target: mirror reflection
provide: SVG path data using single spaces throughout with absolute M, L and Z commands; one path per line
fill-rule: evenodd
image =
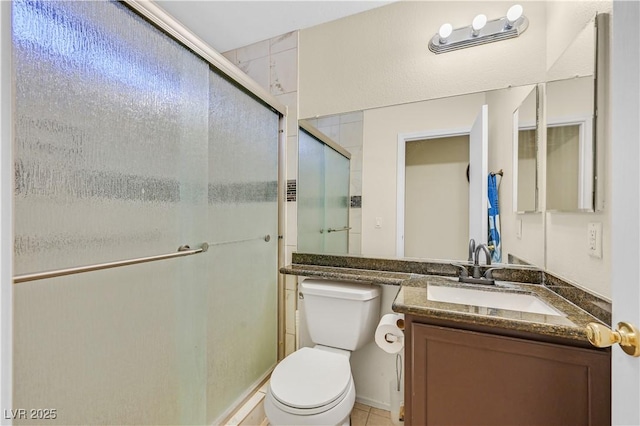
M 514 114 L 514 153 L 515 162 L 514 167 L 514 203 L 517 212 L 534 212 L 538 210 L 537 196 L 537 171 L 538 167 L 537 156 L 538 151 L 537 146 L 538 137 L 537 96 L 537 86 L 529 94 Z
M 298 247 L 300 251 L 319 253 L 348 254 L 349 208 L 349 189 L 350 153 L 337 145 L 325 135 L 316 131 L 302 121 L 299 133 L 299 141 L 297 197 L 298 205 L 297 219 L 298 225 Z
M 547 73 L 551 79 L 564 78 L 546 83 L 547 126 L 546 131 L 546 176 L 547 180 L 546 201 L 546 209 L 552 211 L 594 211 L 595 150 L 594 135 L 595 83 L 595 29 L 594 22 L 590 22 Z
M 487 243 L 487 216 L 471 213 L 471 193 L 486 203 L 488 175 L 502 170 L 507 180 L 497 179 L 500 213 L 500 235 L 502 243 L 502 262 L 523 262 L 546 268 L 548 247 L 547 227 L 556 225 L 557 219 L 543 221 L 543 215 L 525 215 L 520 213 L 541 211 L 547 201 L 546 210 L 583 209 L 589 190 L 583 179 L 581 189 L 565 189 L 575 195 L 575 207 L 565 207 L 554 202 L 567 199 L 560 184 L 572 179 L 564 165 L 569 160 L 560 154 L 571 153 L 582 176 L 588 174 L 588 164 L 595 162 L 593 150 L 589 161 L 588 124 L 577 125 L 570 121 L 593 110 L 593 88 L 587 90 L 585 81 L 590 78 L 593 87 L 593 40 L 589 51 L 584 52 L 589 28 L 577 36 L 580 42 L 567 49 L 549 72 L 545 93 L 539 91 L 538 85 L 519 86 L 496 90 L 380 107 L 362 111 L 309 118 L 305 120 L 352 152 L 348 241 L 350 254 L 361 254 L 360 247 L 366 247 L 364 253 L 382 257 L 408 257 L 467 261 L 472 219 L 485 225 L 475 243 Z M 483 106 L 488 106 L 486 150 L 476 154 L 470 148 L 475 145 L 469 140 L 472 124 L 476 121 Z M 482 186 L 479 191 L 472 190 L 463 170 L 470 162 L 469 173 L 480 172 Z M 544 121 L 536 115 L 542 102 L 548 102 L 547 129 L 538 129 L 537 124 Z M 548 155 L 538 156 L 540 142 L 546 142 L 548 131 L 550 141 Z M 546 170 L 547 187 L 538 187 L 538 170 Z M 584 114 L 569 106 L 570 100 L 584 107 Z M 565 106 L 554 106 L 556 97 L 565 101 Z M 591 77 L 585 65 L 591 61 Z M 581 185 L 576 177 L 572 188 Z M 581 94 L 567 95 L 569 89 Z M 478 157 L 480 166 L 472 166 Z M 555 142 L 561 138 L 568 142 Z

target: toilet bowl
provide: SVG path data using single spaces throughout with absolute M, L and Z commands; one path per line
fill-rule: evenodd
M 273 425 L 349 425 L 349 416 L 355 402 L 355 389 L 349 363 L 349 352 L 340 353 L 330 348 L 316 347 L 314 348 L 302 348 L 286 358 L 277 366 L 272 374 L 264 405 L 266 416 Z
M 306 316 L 306 323 L 311 341 L 317 345 L 312 348 L 304 347 L 289 355 L 277 365 L 271 376 L 264 403 L 265 413 L 271 425 L 349 425 L 351 412 L 355 403 L 356 392 L 349 361 L 351 352 L 358 349 L 371 340 L 379 317 L 380 289 L 370 284 L 312 279 L 307 279 L 300 283 L 300 297 Z

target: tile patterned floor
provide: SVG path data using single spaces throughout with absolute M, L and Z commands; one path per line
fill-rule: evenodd
M 390 412 L 369 406 L 356 402 L 351 414 L 351 426 L 394 426 L 390 418 Z

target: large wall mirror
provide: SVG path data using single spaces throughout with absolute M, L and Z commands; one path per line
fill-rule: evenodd
M 595 20 L 588 23 L 579 35 L 549 70 L 546 91 L 546 210 L 570 212 L 575 211 L 593 211 L 595 198 L 596 160 L 595 125 L 594 121 L 596 76 L 596 27 Z
M 538 163 L 538 91 L 536 85 L 515 112 L 513 117 L 514 127 L 514 144 L 513 185 L 514 189 L 513 200 L 515 211 L 519 213 L 534 212 L 538 211 L 538 189 L 537 185 Z
M 595 75 L 595 29 L 592 20 L 549 70 L 548 79 L 533 84 L 375 108 L 362 111 L 306 118 L 308 122 L 333 138 L 352 152 L 349 250 L 351 254 L 372 254 L 382 257 L 392 257 L 398 252 L 400 221 L 418 217 L 422 224 L 437 227 L 418 242 L 412 240 L 411 257 L 465 261 L 468 257 L 468 226 L 465 222 L 466 192 L 471 187 L 462 171 L 472 159 L 468 139 L 452 138 L 433 141 L 433 135 L 446 134 L 466 137 L 482 105 L 488 105 L 488 150 L 487 173 L 497 173 L 501 215 L 502 263 L 507 263 L 510 255 L 542 268 L 546 268 L 547 236 L 544 214 L 520 214 L 548 210 L 583 211 L 594 205 L 595 180 L 598 172 L 593 119 Z M 429 200 L 422 199 L 406 212 L 398 208 L 399 156 L 398 146 L 402 138 L 412 144 L 405 152 L 404 167 L 416 167 L 434 188 L 429 189 Z M 448 223 L 456 219 L 455 231 L 447 231 Z M 444 195 L 458 195 L 456 200 L 445 200 Z M 446 214 L 449 208 L 457 209 L 456 214 Z M 544 109 L 546 101 L 546 119 L 539 115 Z M 460 157 L 452 157 L 459 150 Z

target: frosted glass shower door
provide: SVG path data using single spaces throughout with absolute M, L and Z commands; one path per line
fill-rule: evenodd
M 297 187 L 298 219 L 298 251 L 312 253 L 346 254 L 348 250 L 349 196 L 350 160 L 302 129 L 299 130 L 298 182 Z
M 27 282 L 17 279 L 14 294 L 14 408 L 54 408 L 57 415 L 46 424 L 218 424 L 270 371 L 277 361 L 278 153 L 280 115 L 119 1 L 15 1 L 12 5 L 15 158 L 15 272 L 20 275 L 175 253 L 182 244 L 195 249 L 208 241 L 210 250 L 196 255 Z M 43 423 L 45 419 L 14 420 L 14 424 Z
M 324 247 L 325 253 L 344 254 L 348 253 L 349 208 L 350 160 L 340 154 L 329 147 L 324 145 L 325 169 L 325 226 L 326 230 Z
M 207 303 L 208 318 L 207 323 L 207 424 L 219 424 L 225 409 L 241 402 L 247 391 L 260 382 L 277 362 L 277 275 L 278 213 L 277 180 L 279 116 L 216 73 L 210 71 L 209 138 L 208 241 L 211 241 Z
M 176 252 L 179 245 L 199 246 L 206 236 L 208 129 L 208 65 L 119 2 L 16 1 L 12 2 L 15 160 L 15 268 L 17 275 Z M 14 288 L 14 408 L 55 408 L 56 420 L 33 419 L 14 423 L 81 424 L 200 424 L 205 422 L 206 362 L 206 254 L 18 284 Z
M 308 133 L 300 129 L 299 136 L 298 179 L 297 185 L 298 231 L 298 241 L 297 245 L 298 251 L 310 253 L 324 253 L 324 226 L 325 192 L 325 174 L 324 145 Z

